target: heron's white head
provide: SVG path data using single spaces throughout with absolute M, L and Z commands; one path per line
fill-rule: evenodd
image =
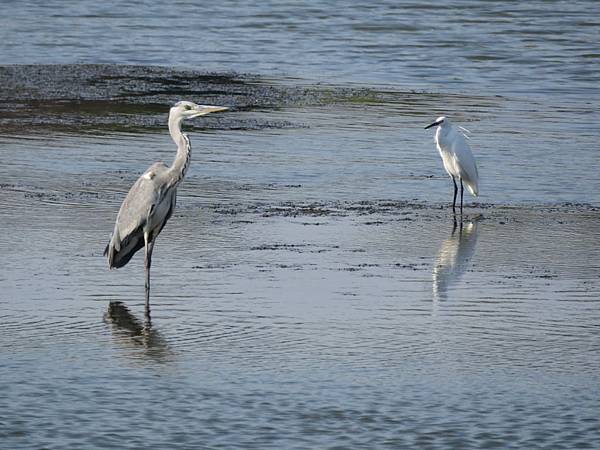
M 446 126 L 450 124 L 450 120 L 448 119 L 444 116 L 441 116 L 437 118 L 435 122 L 425 127 L 425 129 L 427 129 L 436 126 Z
M 199 105 L 189 101 L 178 101 L 170 110 L 170 120 L 180 120 L 188 118 L 193 118 L 215 112 L 227 110 L 229 108 L 221 106 Z
M 170 134 L 175 142 L 179 145 L 181 137 L 181 126 L 184 119 L 193 118 L 211 113 L 212 112 L 223 111 L 229 108 L 221 106 L 200 105 L 187 101 L 180 101 L 171 107 L 168 122 Z

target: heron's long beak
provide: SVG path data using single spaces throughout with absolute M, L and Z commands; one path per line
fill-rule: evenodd
M 214 112 L 224 111 L 229 109 L 228 107 L 220 106 L 202 105 L 198 105 L 197 109 L 196 107 L 197 112 L 189 116 L 192 118 L 208 114 Z
M 438 125 L 442 123 L 442 121 L 437 121 L 425 127 L 425 129 L 429 129 L 430 128 Z

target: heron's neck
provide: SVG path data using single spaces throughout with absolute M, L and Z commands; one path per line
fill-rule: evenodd
M 188 137 L 182 133 L 181 128 L 182 119 L 170 117 L 169 120 L 169 130 L 172 138 L 178 148 L 176 156 L 169 170 L 170 170 L 173 182 L 171 183 L 174 185 L 178 184 L 184 177 L 188 169 L 191 157 L 191 145 Z

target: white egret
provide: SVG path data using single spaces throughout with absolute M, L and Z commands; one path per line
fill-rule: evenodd
M 463 132 L 468 130 L 461 127 L 455 127 L 448 118 L 441 116 L 433 123 L 425 127 L 425 129 L 438 126 L 435 137 L 436 144 L 443 162 L 444 167 L 446 171 L 452 179 L 454 186 L 453 211 L 456 212 L 455 207 L 458 188 L 457 189 L 456 178 L 459 179 L 461 188 L 460 193 L 460 212 L 462 216 L 464 183 L 473 196 L 478 196 L 478 172 L 475 159 Z

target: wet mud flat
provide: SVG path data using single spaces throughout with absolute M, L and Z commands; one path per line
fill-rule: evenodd
M 13 212 L 4 215 L 3 227 L 19 230 L 18 245 L 1 240 L 7 262 L 0 281 L 4 296 L 0 341 L 5 354 L 3 380 L 12 387 L 4 398 L 3 421 L 14 434 L 5 435 L 6 442 L 17 444 L 75 446 L 100 442 L 117 413 L 124 420 L 111 432 L 110 443 L 152 441 L 157 448 L 175 441 L 189 445 L 245 444 L 272 447 L 302 444 L 312 447 L 341 445 L 392 448 L 399 445 L 474 448 L 482 445 L 536 448 L 576 445 L 592 447 L 599 442 L 595 385 L 600 364 L 596 342 L 599 319 L 599 209 L 583 205 L 520 207 L 469 204 L 462 221 L 455 222 L 447 205 L 385 200 L 350 202 L 253 202 L 198 199 L 190 185 L 181 191 L 180 207 L 158 240 L 153 269 L 152 324 L 145 324 L 143 313 L 143 262 L 138 256 L 123 270 L 107 272 L 101 252 L 118 203 L 117 196 L 20 192 L 3 187 L 3 203 L 12 195 Z M 160 415 L 133 413 L 141 403 L 144 410 L 161 410 Z M 42 425 L 50 413 L 61 420 L 49 427 Z
M 163 260 L 167 271 L 172 273 L 171 260 L 181 272 L 174 279 L 188 279 L 184 272 L 237 273 L 241 284 L 260 273 L 312 272 L 316 274 L 340 272 L 353 273 L 359 283 L 346 290 L 350 296 L 366 295 L 373 286 L 365 280 L 375 278 L 402 283 L 403 274 L 417 271 L 424 291 L 418 295 L 437 301 L 443 300 L 456 284 L 469 289 L 461 280 L 468 273 L 477 287 L 485 292 L 490 276 L 506 288 L 535 279 L 556 283 L 580 283 L 585 292 L 597 294 L 599 267 L 600 207 L 584 204 L 538 205 L 518 206 L 468 202 L 463 215 L 454 214 L 447 203 L 389 199 L 321 201 L 281 200 L 303 194 L 301 185 L 214 185 L 200 177 L 193 177 L 179 189 L 178 208 L 157 244 L 157 277 L 169 282 L 170 275 L 159 276 Z M 1 184 L 0 199 L 8 208 L 3 213 L 5 236 L 11 236 L 11 230 L 22 230 L 24 240 L 29 233 L 47 235 L 42 240 L 48 243 L 46 259 L 52 259 L 53 248 L 81 247 L 76 254 L 89 259 L 98 272 L 93 278 L 107 282 L 130 279 L 127 269 L 104 274 L 104 262 L 99 254 L 108 235 L 130 176 L 114 173 L 110 182 L 122 187 L 99 190 L 93 176 L 86 180 L 52 181 L 51 188 L 21 181 Z M 180 288 L 192 294 L 192 285 L 185 281 Z M 534 283 L 528 295 L 538 295 Z M 459 290 L 454 295 L 472 294 Z M 10 255 L 8 239 L 5 244 Z M 132 270 L 140 271 L 134 263 Z
M 310 84 L 296 85 L 297 80 L 273 80 L 253 74 L 233 73 L 212 73 L 157 66 L 98 65 L 0 65 L 0 129 L 17 133 L 24 128 L 34 127 L 46 130 L 111 131 L 139 131 L 163 127 L 168 106 L 182 99 L 191 99 L 199 103 L 231 106 L 238 111 L 263 111 L 340 104 L 376 104 L 390 101 L 399 102 L 411 110 L 425 108 L 434 109 L 442 96 L 438 94 L 409 90 L 397 92 L 361 87 Z M 227 114 L 210 117 L 195 127 L 206 129 L 234 129 L 246 130 L 289 127 L 304 127 L 306 123 L 250 118 L 232 120 Z M 473 108 L 483 105 L 495 105 L 501 98 L 453 95 L 444 95 Z
M 0 118 L 1 128 L 18 130 L 21 126 L 33 126 L 58 129 L 106 129 L 114 131 L 137 130 L 164 126 L 164 115 L 170 105 L 182 99 L 190 99 L 207 104 L 234 106 L 237 110 L 263 109 L 323 103 L 327 99 L 357 95 L 357 91 L 339 89 L 335 92 L 310 88 L 278 87 L 256 76 L 233 73 L 229 74 L 208 73 L 161 67 L 110 65 L 19 65 L 0 67 Z M 225 115 L 211 117 L 203 126 L 209 129 L 214 127 L 247 129 L 290 126 L 287 122 L 262 123 L 258 122 L 232 123 Z

